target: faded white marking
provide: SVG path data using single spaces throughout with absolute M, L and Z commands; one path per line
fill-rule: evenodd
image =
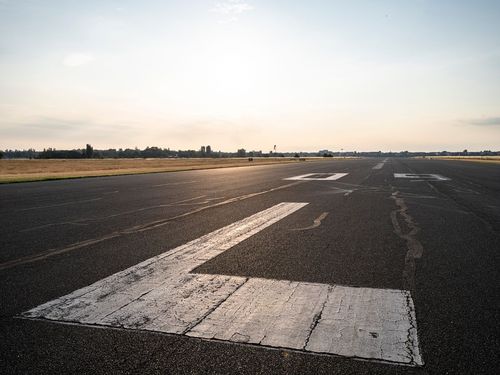
M 104 198 L 100 197 L 98 198 L 97 198 L 82 200 L 73 201 L 61 203 L 48 205 L 25 208 L 16 210 L 18 212 L 33 210 L 51 208 L 77 204 L 98 201 L 103 199 Z
M 379 163 L 372 168 L 372 169 L 377 170 L 382 169 L 384 167 L 385 163 L 384 162 L 380 162 L 382 163 Z
M 69 221 L 62 222 L 50 223 L 28 228 L 20 230 L 19 232 L 28 232 L 47 228 L 48 227 L 64 225 L 77 225 L 84 226 L 89 225 L 88 222 L 110 219 L 113 218 L 149 210 L 158 209 L 175 206 L 181 206 L 186 204 L 186 202 L 190 202 L 196 200 L 206 197 L 206 195 L 202 195 L 193 198 L 185 199 L 178 201 L 166 204 L 162 204 L 153 206 L 146 207 L 142 207 L 138 209 L 126 211 L 104 216 L 91 218 L 83 218 L 76 221 L 67 222 Z M 202 204 L 206 203 L 210 200 L 208 198 L 207 200 L 196 204 Z
M 221 197 L 207 198 L 202 201 L 190 203 L 184 203 L 178 205 L 180 206 L 189 206 L 206 204 L 210 203 L 214 201 L 221 200 L 225 198 L 224 196 Z
M 310 181 L 314 180 L 325 181 L 332 181 L 337 180 L 349 174 L 347 173 L 308 173 L 310 174 L 306 174 L 287 178 L 283 179 L 285 180 L 289 180 Z M 310 177 L 312 176 L 323 176 L 321 177 Z
M 307 227 L 301 228 L 291 229 L 294 231 L 301 231 L 313 229 L 320 226 L 322 222 L 322 220 L 324 220 L 328 214 L 328 212 L 323 212 L 314 220 L 312 225 Z
M 183 182 L 176 182 L 166 183 L 154 185 L 152 185 L 152 187 L 156 187 L 171 186 L 187 184 L 195 183 L 199 181 L 185 181 Z
M 415 181 L 446 181 L 451 179 L 438 174 L 425 174 L 403 173 L 394 173 L 394 177 L 396 178 L 400 178 L 409 179 Z
M 154 221 L 144 224 L 138 225 L 110 233 L 101 237 L 86 240 L 74 243 L 62 248 L 53 248 L 37 254 L 10 260 L 0 264 L 0 270 L 8 269 L 19 265 L 26 264 L 49 258 L 50 257 L 86 247 L 92 245 L 118 237 L 155 229 L 168 224 L 174 220 L 182 218 L 213 208 L 241 201 L 265 194 L 298 185 L 304 183 L 302 181 L 295 182 L 275 187 L 266 190 L 239 196 L 205 206 L 200 207 L 184 213 L 171 217 Z M 59 225 L 57 223 L 49 225 Z
M 406 291 L 348 287 L 313 283 L 219 275 L 194 274 L 189 272 L 198 266 L 305 206 L 308 203 L 282 203 L 220 229 L 62 297 L 39 306 L 22 314 L 25 318 L 43 318 L 57 321 L 155 331 L 187 335 L 192 337 L 258 344 L 271 347 L 277 347 L 395 362 L 400 364 L 421 365 L 422 361 L 419 351 L 414 310 L 410 292 Z

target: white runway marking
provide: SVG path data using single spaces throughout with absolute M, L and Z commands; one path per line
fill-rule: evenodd
M 326 181 L 330 181 L 337 180 L 349 174 L 347 173 L 308 173 L 310 174 L 306 174 L 287 178 L 283 179 L 286 180 L 293 180 L 308 181 L 315 180 Z
M 403 178 L 412 180 L 425 181 L 447 181 L 451 179 L 438 174 L 424 174 L 402 173 L 394 173 L 394 177 L 397 178 Z
M 193 269 L 305 206 L 308 203 L 282 203 L 232 224 L 110 276 L 95 283 L 37 307 L 22 314 L 25 318 L 40 318 L 58 321 L 146 330 L 188 335 L 192 337 L 258 344 L 267 346 L 380 360 L 412 365 L 422 365 L 418 344 L 415 315 L 412 298 L 409 291 L 349 287 L 314 283 L 220 275 L 192 274 Z
M 375 165 L 372 169 L 374 170 L 378 170 L 383 168 L 385 164 L 388 160 L 388 158 L 385 158 L 383 161 Z

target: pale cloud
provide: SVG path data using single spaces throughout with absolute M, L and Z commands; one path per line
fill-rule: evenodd
M 226 0 L 228 1 L 220 2 L 216 3 L 212 10 L 213 12 L 218 13 L 232 20 L 236 20 L 238 15 L 253 10 L 254 8 L 252 5 L 242 0 Z
M 461 122 L 466 123 L 471 125 L 480 126 L 500 126 L 500 117 L 485 117 L 481 118 L 465 120 Z
M 130 140 L 136 141 L 143 132 L 139 127 L 124 123 L 95 120 L 91 118 L 77 120 L 72 118 L 62 118 L 39 116 L 33 116 L 22 121 L 0 121 L 0 149 L 17 147 L 22 148 L 28 148 L 33 147 L 37 149 L 42 149 L 48 147 L 55 147 L 59 149 L 83 147 L 84 143 L 90 143 L 102 148 L 113 147 L 132 147 L 134 146 Z
M 64 57 L 63 61 L 62 61 L 64 65 L 71 67 L 75 67 L 87 64 L 91 62 L 96 59 L 92 56 L 92 55 L 84 53 L 72 53 Z

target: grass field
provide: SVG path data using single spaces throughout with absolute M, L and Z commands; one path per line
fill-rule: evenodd
M 175 159 L 95 159 L 85 160 L 72 159 L 10 160 L 0 160 L 0 183 L 7 183 L 89 177 L 147 173 L 168 172 L 187 170 L 205 169 L 259 165 L 283 163 L 295 163 L 300 161 L 292 158 L 253 158 L 253 162 L 245 158 L 231 158 L 211 159 L 207 158 Z M 322 160 L 322 158 L 308 158 L 304 161 L 317 160 Z
M 474 162 L 495 163 L 500 163 L 500 156 L 429 156 L 428 159 L 450 160 L 457 160 Z

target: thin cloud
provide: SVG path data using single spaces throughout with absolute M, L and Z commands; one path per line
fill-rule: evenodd
M 169 126 L 162 127 L 157 134 L 157 139 L 165 139 L 180 148 L 197 148 L 199 145 L 208 144 L 217 149 L 229 149 L 235 145 L 251 147 L 247 145 L 258 143 L 252 138 L 262 136 L 262 130 L 259 126 L 247 124 L 243 124 L 227 120 L 222 120 L 216 119 L 214 120 L 207 120 L 195 121 L 173 124 Z
M 477 126 L 500 126 L 500 117 L 486 117 L 484 118 L 472 119 L 461 121 L 464 123 Z
M 82 53 L 72 53 L 68 55 L 67 55 L 62 61 L 64 65 L 71 67 L 75 67 L 87 64 L 95 60 L 93 56 L 88 54 Z
M 73 120 L 43 117 L 37 117 L 31 121 L 23 123 L 4 123 L 0 122 L 0 137 L 15 139 L 30 139 L 35 143 L 41 141 L 46 142 L 47 140 L 52 141 L 56 139 L 65 142 L 74 143 L 74 139 L 86 139 L 91 140 L 97 137 L 102 140 L 106 141 L 121 137 L 136 137 L 141 131 L 129 125 L 117 123 L 105 123 L 93 121 L 89 119 L 85 120 Z M 51 146 L 50 142 L 45 146 Z
M 230 20 L 233 21 L 237 20 L 237 16 L 243 13 L 253 10 L 254 8 L 252 5 L 242 0 L 226 0 L 228 1 L 220 2 L 216 3 L 212 10 L 214 12 L 220 14 Z

